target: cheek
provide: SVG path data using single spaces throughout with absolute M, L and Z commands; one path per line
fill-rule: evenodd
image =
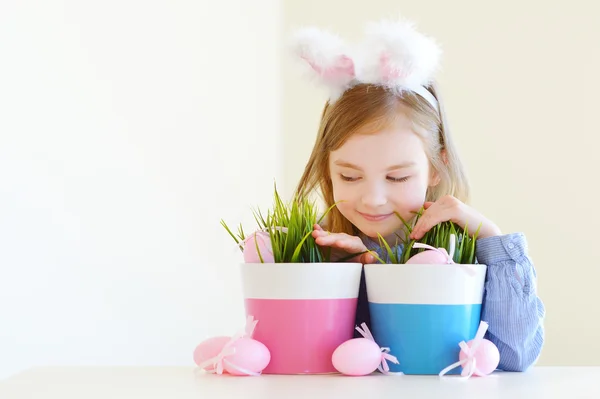
M 423 179 L 411 179 L 401 186 L 394 189 L 394 193 L 392 197 L 399 208 L 414 210 L 418 210 L 423 204 L 425 200 L 427 191 L 427 182 Z
M 352 205 L 348 203 L 341 203 L 337 205 L 337 209 L 342 216 L 349 220 L 352 220 L 352 210 L 354 209 Z
M 345 216 L 349 214 L 350 210 L 354 209 L 354 203 L 356 202 L 356 198 L 358 190 L 354 189 L 354 191 L 349 185 L 343 184 L 336 184 L 335 182 L 332 184 L 334 201 L 335 202 L 343 201 L 337 204 L 338 210 Z
M 336 202 L 341 200 L 350 201 L 352 196 L 355 195 L 356 190 L 352 190 L 348 184 L 344 184 L 341 182 L 333 180 L 332 183 L 332 188 L 334 200 Z

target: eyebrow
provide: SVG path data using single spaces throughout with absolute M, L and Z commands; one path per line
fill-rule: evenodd
M 363 171 L 361 170 L 363 169 L 358 166 L 351 163 L 340 160 L 334 162 L 335 165 L 348 168 L 354 169 L 358 171 Z M 413 162 L 407 162 L 405 163 L 393 165 L 387 168 L 386 170 L 389 171 L 407 168 L 415 165 L 417 163 Z

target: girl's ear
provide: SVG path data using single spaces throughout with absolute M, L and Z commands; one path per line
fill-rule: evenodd
M 441 181 L 441 179 L 438 172 L 433 168 L 431 170 L 429 182 L 429 187 L 434 187 L 438 185 Z
M 440 155 L 442 160 L 445 165 L 448 165 L 447 151 L 444 149 L 443 148 L 440 152 Z
M 437 186 L 441 181 L 440 175 L 438 171 L 432 166 L 431 167 L 429 186 L 432 187 Z M 447 151 L 444 149 L 440 151 L 440 156 L 444 165 L 448 165 Z

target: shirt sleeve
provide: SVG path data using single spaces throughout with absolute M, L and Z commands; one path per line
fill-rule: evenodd
M 528 254 L 527 242 L 524 233 L 514 233 L 505 235 L 484 238 L 476 240 L 476 255 L 478 263 L 487 265 L 487 270 L 481 319 L 487 322 L 489 326 L 485 337 L 498 347 L 500 354 L 500 362 L 498 368 L 507 371 L 525 371 L 539 359 L 544 340 L 544 331 L 543 322 L 545 315 L 545 306 L 537 295 L 537 275 L 532 261 Z

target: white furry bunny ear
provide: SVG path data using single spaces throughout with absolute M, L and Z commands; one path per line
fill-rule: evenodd
M 350 50 L 340 38 L 332 33 L 318 29 L 314 27 L 309 27 L 298 30 L 292 38 L 292 48 L 296 56 L 300 58 L 309 68 L 310 75 L 321 84 L 327 86 L 330 92 L 330 101 L 334 102 L 350 87 L 355 79 L 355 63 L 350 54 Z
M 439 63 L 442 51 L 433 39 L 427 37 L 420 33 L 414 28 L 414 24 L 406 20 L 390 21 L 383 21 L 367 25 L 364 47 L 364 58 L 365 64 L 359 77 L 362 82 L 389 86 L 401 89 L 413 89 L 430 84 L 439 67 Z

